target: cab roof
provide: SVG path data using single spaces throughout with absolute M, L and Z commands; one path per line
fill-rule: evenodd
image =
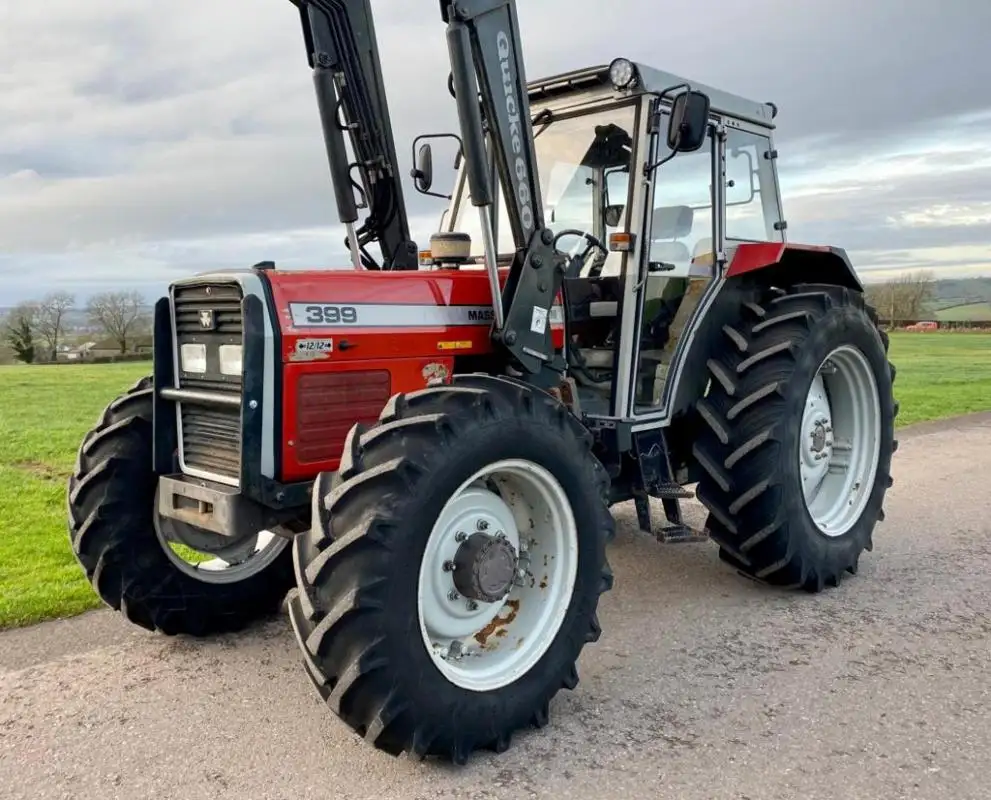
M 775 107 L 770 103 L 761 103 L 638 63 L 633 61 L 641 80 L 631 90 L 621 90 L 619 94 L 658 94 L 667 89 L 686 83 L 690 84 L 693 89 L 705 92 L 710 98 L 712 112 L 750 122 L 769 128 L 774 128 Z M 583 90 L 611 86 L 609 78 L 609 65 L 598 65 L 533 80 L 528 83 L 528 94 L 531 103 L 548 100 L 559 95 L 568 94 Z

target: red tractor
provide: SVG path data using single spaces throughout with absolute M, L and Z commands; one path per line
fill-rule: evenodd
M 871 541 L 891 479 L 895 415 L 888 341 L 843 250 L 786 242 L 772 137 L 776 107 L 711 89 L 624 59 L 527 83 L 514 0 L 441 0 L 460 127 L 456 187 L 427 257 L 411 242 L 368 0 L 292 0 L 300 12 L 337 201 L 354 269 L 282 272 L 271 263 L 177 280 L 155 306 L 154 373 L 112 403 L 83 442 L 67 494 L 72 548 L 100 597 L 137 625 L 171 634 L 205 635 L 235 630 L 276 609 L 286 599 L 306 670 L 335 715 L 374 746 L 391 754 L 438 755 L 463 763 L 475 748 L 506 749 L 516 729 L 547 723 L 549 702 L 561 688 L 576 688 L 578 654 L 601 634 L 596 605 L 613 580 L 605 553 L 615 528 L 609 507 L 634 500 L 641 528 L 664 541 L 711 539 L 732 568 L 768 584 L 817 591 L 854 572 Z M 704 534 L 686 527 L 678 502 L 694 493 L 709 512 Z M 434 196 L 431 143 L 416 153 L 415 188 Z M 667 520 L 654 523 L 649 498 L 657 498 Z

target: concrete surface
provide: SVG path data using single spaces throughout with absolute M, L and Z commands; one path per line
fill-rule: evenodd
M 584 651 L 578 691 L 558 695 L 549 728 L 518 737 L 508 754 L 476 756 L 465 769 L 389 758 L 360 743 L 322 706 L 300 665 L 287 620 L 277 619 L 246 635 L 202 642 L 146 634 L 105 611 L 0 635 L 0 795 L 7 800 L 58 798 L 248 799 L 349 798 L 504 798 L 761 800 L 809 798 L 987 800 L 991 789 L 991 414 L 903 433 L 886 518 L 858 576 L 818 596 L 772 591 L 744 580 L 718 561 L 713 545 L 657 545 L 634 530 L 632 508 L 617 509 L 623 529 L 611 552 L 617 588 L 602 601 L 603 639 Z

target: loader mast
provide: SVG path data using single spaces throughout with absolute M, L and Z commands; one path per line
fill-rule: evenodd
M 314 83 L 340 221 L 347 226 L 349 247 L 355 267 L 407 270 L 418 269 L 418 255 L 415 243 L 411 241 L 395 147 L 369 0 L 290 0 L 299 9 L 309 65 L 313 70 Z M 366 248 L 368 244 L 378 241 L 383 261 L 378 264 Z M 368 208 L 368 216 L 360 227 L 355 228 L 359 208 Z M 355 160 L 350 162 L 345 146 L 344 133 L 349 135 Z M 355 188 L 360 188 L 362 203 L 355 201 Z M 359 185 L 352 174 L 357 167 Z
M 555 357 L 548 316 L 564 277 L 564 257 L 555 251 L 553 233 L 544 227 L 543 208 L 515 0 L 441 0 L 442 19 L 447 23 L 447 38 L 471 201 L 479 211 L 486 265 L 492 288 L 495 315 L 493 337 L 509 357 L 510 365 L 539 385 L 552 386 L 560 382 L 564 369 L 563 359 Z M 492 223 L 493 198 L 486 147 L 486 133 L 501 184 L 516 251 L 505 285 L 500 288 Z
M 564 278 L 564 256 L 555 250 L 553 233 L 545 228 L 515 0 L 440 0 L 442 18 L 446 24 L 452 83 L 456 100 L 472 204 L 479 209 L 486 266 L 492 290 L 494 315 L 493 339 L 506 356 L 507 365 L 541 386 L 556 386 L 565 371 L 564 359 L 554 353 L 549 314 Z M 381 243 L 384 269 L 417 269 L 419 257 L 415 243 L 411 242 L 369 0 L 290 0 L 300 11 L 309 64 L 312 70 L 340 221 L 346 225 L 354 266 L 379 268 L 364 247 L 373 240 Z M 493 199 L 486 136 L 506 202 L 516 253 L 504 285 L 500 282 L 492 223 Z M 357 166 L 370 215 L 356 231 L 357 208 L 351 171 Z M 343 133 L 348 132 L 357 162 L 349 163 Z

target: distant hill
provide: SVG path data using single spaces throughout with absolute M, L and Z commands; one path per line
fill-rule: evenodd
M 980 303 L 991 303 L 991 278 L 985 277 L 964 279 L 947 279 L 935 281 L 935 298 L 931 304 L 932 311 Z M 968 320 L 974 317 L 963 317 Z
M 991 321 L 991 302 L 976 302 L 946 307 L 935 311 L 935 316 L 938 321 L 945 322 L 976 321 Z

